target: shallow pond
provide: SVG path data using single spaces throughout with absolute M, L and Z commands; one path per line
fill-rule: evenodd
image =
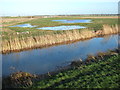
M 50 47 L 41 49 L 36 49 L 28 51 L 24 51 L 16 53 L 6 54 L 7 55 L 3 54 L 2 57 L 2 64 L 3 76 L 9 75 L 11 73 L 15 72 L 19 70 L 32 73 L 35 74 L 40 74 L 45 73 L 49 71 L 53 71 L 53 70 L 57 69 L 57 66 L 64 66 L 68 65 L 71 61 L 75 60 L 80 59 L 80 58 L 84 60 L 87 56 L 88 54 L 92 54 L 94 55 L 99 52 L 101 51 L 104 52 L 110 49 L 114 49 L 118 47 L 118 35 L 110 35 L 110 36 L 95 38 L 88 40 L 76 42 L 71 44 L 67 44 Z
M 51 21 L 55 21 L 63 23 L 91 23 L 91 20 L 53 20 Z
M 37 28 L 37 29 L 48 30 L 71 30 L 76 29 L 87 28 L 83 26 L 71 25 L 73 26 L 60 26 L 48 27 Z
M 30 24 L 21 24 L 21 25 L 9 26 L 10 27 L 28 27 L 33 28 L 31 27 L 35 27 L 37 26 L 33 26 Z

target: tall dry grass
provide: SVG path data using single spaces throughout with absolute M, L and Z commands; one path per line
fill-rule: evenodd
M 117 32 L 118 32 L 118 25 L 112 26 L 107 25 L 103 25 L 103 34 L 106 34 L 104 35 L 109 34 L 113 34 Z
M 72 32 L 70 31 L 66 31 L 65 33 L 59 34 L 50 35 L 38 36 L 34 36 L 33 38 L 33 36 L 25 38 L 21 37 L 22 38 L 18 38 L 16 37 L 15 39 L 5 40 L 2 42 L 2 47 L 1 52 L 4 53 L 15 51 L 19 51 L 28 49 L 37 48 L 43 47 L 46 46 L 53 45 L 65 42 L 80 40 L 86 39 L 98 36 L 99 35 L 113 34 L 118 33 L 118 27 L 116 24 L 115 26 L 103 25 L 103 30 L 99 30 L 95 32 L 96 31 L 89 30 L 85 29 L 87 30 L 80 30 L 82 31 L 74 30 Z

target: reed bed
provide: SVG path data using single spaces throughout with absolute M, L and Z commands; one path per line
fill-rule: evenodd
M 108 34 L 112 34 L 118 32 L 118 25 L 112 26 L 107 25 L 103 25 L 103 34 L 106 34 L 104 35 Z
M 113 34 L 118 33 L 118 25 L 112 26 L 107 25 L 103 25 L 103 30 L 99 30 L 95 31 L 89 30 L 88 29 L 79 31 L 80 30 L 67 31 L 63 33 L 50 35 L 37 36 L 25 37 L 27 38 L 23 37 L 20 38 L 16 37 L 17 38 L 2 41 L 2 45 L 1 45 L 2 47 L 1 52 L 4 53 L 19 51 L 28 49 L 39 48 L 47 46 L 55 45 L 58 44 L 68 42 L 79 40 L 82 40 L 94 37 L 105 35 L 109 34 Z

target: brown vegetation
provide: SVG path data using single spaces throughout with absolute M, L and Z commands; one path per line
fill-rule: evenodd
M 33 83 L 33 81 L 36 77 L 36 75 L 33 75 L 29 73 L 25 72 L 18 71 L 20 72 L 16 72 L 12 74 L 6 78 L 4 78 L 3 83 L 3 87 L 6 88 L 13 88 L 11 87 L 17 88 L 28 87 L 32 85 Z
M 39 36 L 34 36 L 33 38 L 33 36 L 25 38 L 23 37 L 20 38 L 16 37 L 15 39 L 5 40 L 2 42 L 2 48 L 1 52 L 4 53 L 16 51 L 26 50 L 27 49 L 38 48 L 48 46 L 59 44 L 64 42 L 68 42 L 73 41 L 86 39 L 94 37 L 101 36 L 109 34 L 113 34 L 118 33 L 118 27 L 116 24 L 115 26 L 103 25 L 103 30 L 94 31 L 90 30 L 84 30 L 78 31 L 78 30 L 68 31 L 64 33 L 60 34 L 49 35 Z

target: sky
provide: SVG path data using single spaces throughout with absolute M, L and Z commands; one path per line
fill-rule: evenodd
M 0 16 L 21 16 L 38 15 L 61 15 L 65 14 L 63 15 L 78 14 L 117 14 L 118 12 L 118 1 L 120 0 L 0 0 Z

